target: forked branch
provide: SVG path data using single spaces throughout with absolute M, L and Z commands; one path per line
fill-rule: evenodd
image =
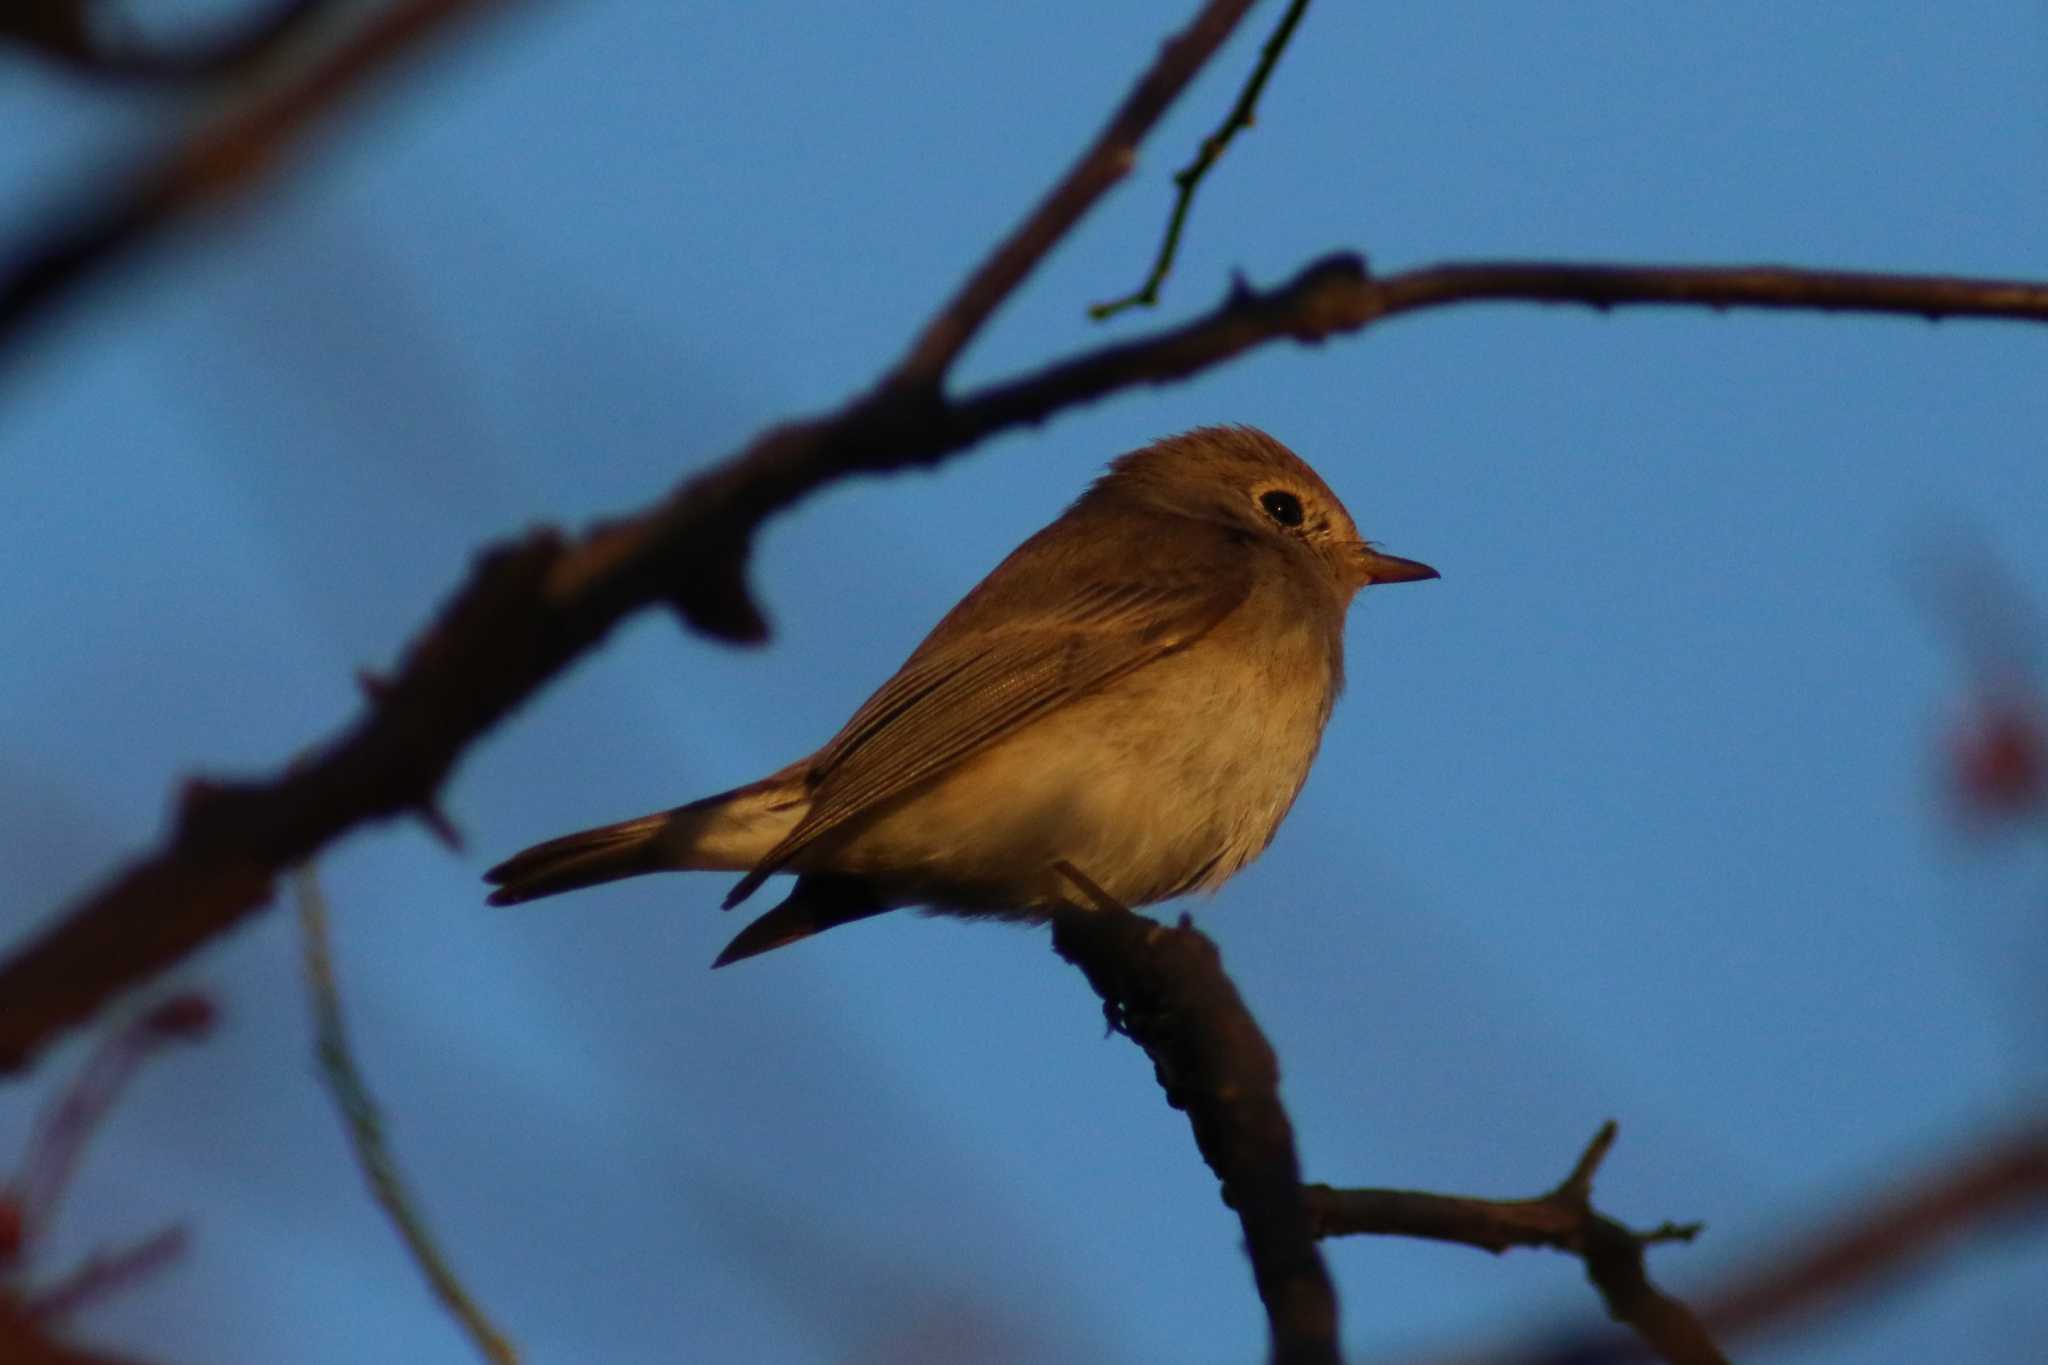
M 1237 135 L 1253 126 L 1257 103 L 1281 55 L 1286 49 L 1306 9 L 1309 0 L 1292 0 L 1261 52 L 1260 57 L 1233 106 L 1220 125 L 1202 141 L 1194 158 L 1173 176 L 1176 191 L 1168 222 L 1151 268 L 1142 284 L 1130 294 L 1090 306 L 1088 312 L 1093 319 L 1103 321 L 1129 308 L 1156 306 L 1160 289 L 1171 270 L 1197 189 Z

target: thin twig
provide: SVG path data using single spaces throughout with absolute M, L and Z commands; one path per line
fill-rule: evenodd
M 1153 307 L 1157 303 L 1159 289 L 1170 272 L 1196 190 L 1236 136 L 1254 125 L 1257 102 L 1310 1 L 1293 0 L 1263 47 L 1258 62 L 1225 120 L 1202 142 L 1193 161 L 1175 174 L 1176 195 L 1168 223 L 1149 274 L 1137 290 L 1119 298 L 1089 306 L 1089 316 L 1100 322 L 1134 306 Z
M 185 992 L 160 1002 L 102 1040 L 72 1081 L 63 1088 L 35 1126 L 15 1182 L 18 1204 L 16 1238 L 21 1248 L 33 1248 L 42 1238 L 75 1176 L 85 1150 L 141 1067 L 170 1043 L 201 1038 L 211 1029 L 216 1013 L 210 1000 L 195 992 Z
M 461 1283 L 434 1240 L 392 1157 L 384 1136 L 380 1112 L 349 1050 L 326 923 L 328 909 L 314 873 L 309 865 L 294 872 L 306 977 L 314 1013 L 317 1055 L 328 1089 L 343 1119 L 352 1149 L 378 1204 L 385 1210 L 437 1297 L 458 1320 L 481 1354 L 496 1365 L 517 1365 L 517 1350 L 497 1329 Z
M 995 249 L 926 326 L 886 382 L 912 390 L 935 389 L 984 322 L 1095 203 L 1134 168 L 1138 145 L 1173 101 L 1233 32 L 1255 0 L 1209 0 L 1186 28 L 1163 45 L 1158 59 L 1134 86 L 1098 136 L 1013 233 Z
M 99 1300 L 148 1278 L 183 1255 L 191 1236 L 183 1224 L 173 1224 L 133 1245 L 110 1252 L 97 1252 L 59 1282 L 26 1298 L 24 1308 L 29 1315 L 46 1323 L 58 1321 Z

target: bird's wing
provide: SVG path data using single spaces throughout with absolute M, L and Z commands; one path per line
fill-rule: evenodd
M 1237 556 L 1188 565 L 1126 564 L 1122 575 L 1097 576 L 1051 611 L 1005 612 L 1004 597 L 1032 593 L 1030 573 L 997 574 L 954 612 L 955 631 L 938 630 L 818 754 L 811 770 L 813 802 L 807 817 L 736 886 L 725 902 L 734 906 L 822 834 L 940 774 L 1035 719 L 1201 638 L 1241 604 L 1250 591 L 1250 571 Z

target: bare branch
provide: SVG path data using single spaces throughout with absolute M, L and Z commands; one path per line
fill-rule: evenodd
M 1218 128 L 1202 141 L 1194 160 L 1174 175 L 1176 195 L 1163 238 L 1149 273 L 1139 288 L 1126 296 L 1089 306 L 1089 316 L 1100 322 L 1134 306 L 1155 307 L 1161 285 L 1170 272 L 1196 190 L 1236 136 L 1254 124 L 1257 100 L 1307 8 L 1308 0 L 1293 0 L 1262 49 L 1260 58 L 1232 108 Z
M 216 1011 L 208 998 L 189 992 L 167 998 L 105 1039 L 40 1117 L 17 1172 L 0 1183 L 0 1360 L 17 1365 L 120 1365 L 113 1357 L 71 1348 L 47 1335 L 52 1322 L 152 1276 L 181 1253 L 188 1240 L 184 1227 L 174 1225 L 123 1249 L 96 1253 L 51 1287 L 32 1292 L 20 1287 L 89 1142 L 139 1068 L 170 1042 L 195 1039 L 210 1030 Z
M 1137 147 L 1161 115 L 1234 30 L 1255 0 L 1210 0 L 1187 28 L 1164 44 L 1158 59 L 1132 89 L 1095 141 L 1019 227 L 983 263 L 927 325 L 894 371 L 890 381 L 912 389 L 938 386 L 960 353 L 997 307 L 1096 202 L 1134 167 Z
M 1221 1182 L 1223 1198 L 1239 1215 L 1260 1296 L 1267 1310 L 1275 1365 L 1338 1361 L 1338 1306 L 1303 1196 L 1291 1125 L 1278 1096 L 1279 1066 L 1270 1046 L 1224 971 L 1213 943 L 1184 920 L 1172 929 L 1123 908 L 1071 864 L 1059 867 L 1093 904 L 1093 909 L 1072 908 L 1054 918 L 1053 944 L 1062 957 L 1079 967 L 1102 999 L 1109 1026 L 1138 1042 L 1151 1059 L 1169 1104 L 1187 1113 L 1199 1151 Z
M 1805 1234 L 1804 1246 L 1791 1236 L 1769 1239 L 1772 1246 L 1790 1245 L 1789 1252 L 1746 1264 L 1736 1277 L 1689 1297 L 1700 1306 L 1697 1317 L 1720 1340 L 1732 1340 L 1845 1308 L 1875 1294 L 1988 1228 L 2038 1226 L 2048 1214 L 2048 1125 L 2036 1118 L 1959 1156 L 1947 1155 L 1916 1175 L 1887 1174 L 1883 1189 L 1903 1188 L 1903 1194 L 1848 1201 L 1853 1211 L 1833 1227 Z M 1478 1365 L 1579 1365 L 1592 1359 L 1617 1365 L 1657 1358 L 1648 1341 L 1590 1324 L 1564 1333 L 1543 1332 L 1544 1345 L 1532 1349 L 1522 1343 L 1440 1357 Z M 1348 1229 L 1434 1237 L 1488 1247 L 1492 1230 L 1477 1236 L 1442 1236 L 1420 1216 L 1396 1209 L 1377 1226 Z M 1509 1226 L 1503 1245 L 1546 1245 L 1543 1216 L 1509 1202 L 1500 1205 Z M 1483 1227 L 1495 1216 L 1482 1212 L 1475 1217 Z M 1323 1198 L 1311 1187 L 1312 1208 Z
M 155 242 L 203 208 L 222 202 L 254 186 L 318 120 L 364 88 L 371 80 L 451 27 L 453 22 L 501 3 L 505 0 L 400 0 L 367 20 L 285 83 L 193 132 L 109 194 L 79 208 L 14 257 L 0 276 L 0 375 L 28 326 L 58 301 L 143 246 Z M 288 30 L 302 16 L 284 11 Z
M 209 1032 L 216 1016 L 213 1003 L 201 994 L 185 993 L 166 999 L 103 1040 L 37 1123 L 14 1184 L 19 1197 L 19 1242 L 29 1246 L 41 1239 L 73 1181 L 89 1140 L 97 1133 L 138 1071 L 172 1042 L 193 1041 Z
M 108 196 L 76 212 L 22 252 L 0 278 L 0 362 L 4 360 L 25 328 L 55 302 L 121 259 L 159 239 L 195 211 L 251 188 L 320 119 L 347 101 L 372 79 L 462 19 L 505 0 L 399 0 L 287 83 L 189 136 Z M 1209 0 L 1184 31 L 1170 39 L 1088 149 L 1018 228 L 990 254 L 918 336 L 887 381 L 907 389 L 935 388 L 984 322 L 1090 207 L 1131 170 L 1139 142 L 1240 21 L 1254 0 Z M 113 68 L 112 59 L 89 43 L 78 7 L 67 0 L 37 0 L 41 7 L 16 24 L 18 38 L 81 64 Z M 293 0 L 262 33 L 248 35 L 240 61 L 292 32 L 319 0 Z M 138 53 L 125 61 L 131 67 L 146 59 Z
M 1701 1319 L 1681 1302 L 1659 1291 L 1647 1275 L 1642 1251 L 1651 1244 L 1692 1240 L 1700 1226 L 1666 1224 L 1647 1233 L 1636 1233 L 1591 1207 L 1591 1181 L 1617 1135 L 1611 1119 L 1598 1131 L 1566 1179 L 1546 1195 L 1524 1200 L 1490 1200 L 1407 1191 L 1309 1186 L 1304 1193 L 1319 1236 L 1359 1234 L 1401 1235 L 1458 1243 L 1497 1252 L 1518 1246 L 1547 1246 L 1579 1256 L 1612 1317 L 1633 1327 L 1654 1356 L 1673 1365 L 1727 1365 Z
M 342 1116 L 351 1146 L 376 1201 L 384 1210 L 436 1296 L 461 1325 L 482 1356 L 496 1365 L 518 1365 L 518 1352 L 470 1295 L 437 1245 L 385 1142 L 380 1112 L 350 1052 L 328 934 L 326 903 L 312 869 L 304 866 L 294 873 L 303 946 L 304 968 L 314 1013 L 316 1051 L 329 1092 Z

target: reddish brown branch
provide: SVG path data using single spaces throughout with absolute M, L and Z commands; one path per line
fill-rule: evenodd
M 1278 1097 L 1279 1068 L 1276 1057 L 1225 972 L 1213 943 L 1186 923 L 1171 929 L 1119 906 L 1076 870 L 1062 868 L 1095 904 L 1094 910 L 1074 909 L 1054 919 L 1053 942 L 1060 955 L 1080 968 L 1103 1001 L 1109 1025 L 1144 1048 L 1170 1104 L 1187 1113 L 1199 1151 L 1221 1183 L 1224 1200 L 1239 1214 L 1254 1277 L 1269 1318 L 1273 1360 L 1280 1365 L 1339 1361 L 1337 1302 L 1303 1195 L 1291 1125 Z
M 99 1131 L 138 1072 L 170 1044 L 203 1038 L 211 1029 L 216 1012 L 210 999 L 189 991 L 166 999 L 100 1042 L 72 1080 L 58 1094 L 38 1120 L 16 1176 L 9 1185 L 10 1235 L 0 1247 L 0 1269 L 42 1239 L 82 1162 L 87 1145 Z
M 33 1294 L 26 1309 L 31 1316 L 46 1323 L 57 1323 L 101 1300 L 152 1277 L 184 1254 L 191 1237 L 184 1225 L 174 1224 L 132 1245 L 112 1251 L 96 1253 L 58 1283 Z
M 1904 1180 L 1904 1194 L 1868 1201 L 1859 1212 L 1782 1260 L 1753 1270 L 1702 1296 L 1703 1313 L 1719 1331 L 1739 1335 L 1841 1302 L 1854 1294 L 1867 1293 L 1995 1222 L 2040 1224 L 2048 1218 L 2048 1122 L 2037 1121 L 1962 1156 L 1945 1156 L 1931 1169 Z
M 207 997 L 189 992 L 164 1000 L 104 1040 L 41 1116 L 16 1174 L 0 1182 L 0 1360 L 12 1365 L 119 1365 L 113 1357 L 70 1348 L 48 1334 L 53 1322 L 148 1278 L 180 1255 L 188 1238 L 182 1226 L 172 1226 L 130 1246 L 94 1255 L 54 1285 L 30 1292 L 22 1284 L 88 1143 L 138 1069 L 169 1042 L 195 1039 L 209 1031 L 216 1011 Z

